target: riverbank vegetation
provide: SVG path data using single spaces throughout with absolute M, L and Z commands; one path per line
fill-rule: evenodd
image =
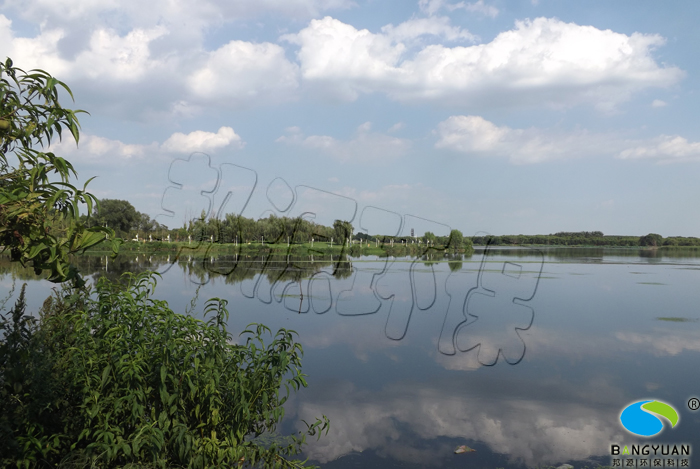
M 642 236 L 605 235 L 599 231 L 587 232 L 562 232 L 546 235 L 510 235 L 496 236 L 486 235 L 472 237 L 473 245 L 495 245 L 499 246 L 520 245 L 563 246 L 636 247 L 651 247 L 655 248 L 666 247 L 677 247 L 700 246 L 700 238 L 690 237 L 669 237 L 665 238 L 660 235 L 652 233 Z
M 409 248 L 415 245 L 415 252 L 428 249 L 451 250 L 470 250 L 471 239 L 464 237 L 458 229 L 439 237 L 429 231 L 422 236 L 393 236 L 378 234 L 354 233 L 354 228 L 349 221 L 335 220 L 332 226 L 325 226 L 300 218 L 279 217 L 273 214 L 257 220 L 234 214 L 225 214 L 222 218 L 208 217 L 203 212 L 199 218 L 188 221 L 184 227 L 173 229 L 159 224 L 134 208 L 127 200 L 102 199 L 90 217 L 84 215 L 80 218 L 86 226 L 101 226 L 112 229 L 120 236 L 127 240 L 122 249 L 133 251 L 160 251 L 175 250 L 185 247 L 190 250 L 209 249 L 221 250 L 221 245 L 233 245 L 227 248 L 230 252 L 239 249 L 258 249 L 265 246 L 276 251 L 286 248 L 325 252 L 331 250 L 338 252 L 355 248 L 363 248 L 362 254 L 380 254 L 390 248 L 400 247 Z
M 171 229 L 152 220 L 145 214 L 139 212 L 126 200 L 103 199 L 90 218 L 84 217 L 83 221 L 88 225 L 99 225 L 114 229 L 119 234 L 131 242 L 124 247 L 130 251 L 142 251 L 175 250 L 186 245 L 188 249 L 207 249 L 221 252 L 221 248 L 207 245 L 240 245 L 242 249 L 257 249 L 264 245 L 276 251 L 290 246 L 297 253 L 305 249 L 324 251 L 335 248 L 335 253 L 356 245 L 362 248 L 361 255 L 380 255 L 397 246 L 405 247 L 412 255 L 429 249 L 469 251 L 473 245 L 509 246 L 513 245 L 548 246 L 653 247 L 700 246 L 700 237 L 664 237 L 653 233 L 642 236 L 624 235 L 606 235 L 599 231 L 561 232 L 544 235 L 480 235 L 465 238 L 457 229 L 440 237 L 428 231 L 421 236 L 391 236 L 375 233 L 353 232 L 353 227 L 348 221 L 336 220 L 332 227 L 320 225 L 308 220 L 276 216 L 272 214 L 267 217 L 256 220 L 233 214 L 225 214 L 222 218 L 208 217 L 204 213 L 181 228 Z
M 99 201 L 85 189 L 76 188 L 69 181 L 78 174 L 67 160 L 43 150 L 56 137 L 69 134 L 78 143 L 79 135 L 78 111 L 67 110 L 59 104 L 59 92 L 73 96 L 68 86 L 41 70 L 24 71 L 15 67 L 9 57 L 0 67 L 0 250 L 9 253 L 11 263 L 33 268 L 33 272 L 61 286 L 36 314 L 26 311 L 26 285 L 22 287 L 14 308 L 4 309 L 13 293 L 0 303 L 0 467 L 34 468 L 47 467 L 115 468 L 120 467 L 177 467 L 200 468 L 229 467 L 308 467 L 293 457 L 301 452 L 306 436 L 319 436 L 330 424 L 325 417 L 307 425 L 305 431 L 282 438 L 274 433 L 284 414 L 283 405 L 289 393 L 307 385 L 301 370 L 302 349 L 293 331 L 281 329 L 274 335 L 263 325 L 252 325 L 237 339 L 227 332 L 228 313 L 225 300 L 214 298 L 206 302 L 203 321 L 172 311 L 166 303 L 153 298 L 157 276 L 149 272 L 122 275 L 119 282 L 102 276 L 91 290 L 73 263 L 76 255 L 105 242 L 116 256 L 121 241 L 113 228 L 80 217 L 80 206 L 99 213 Z
M 204 313 L 207 323 L 170 310 L 167 303 L 152 298 L 158 277 L 146 273 L 128 276 L 125 289 L 103 277 L 96 282 L 95 291 L 65 287 L 46 300 L 38 318 L 25 314 L 24 287 L 15 306 L 0 323 L 4 334 L 0 350 L 1 375 L 0 404 L 0 462 L 2 466 L 31 467 L 121 467 L 132 464 L 154 467 L 264 467 L 300 467 L 304 464 L 289 458 L 300 452 L 307 435 L 316 435 L 329 426 L 327 418 L 308 425 L 307 432 L 268 442 L 284 415 L 283 404 L 291 392 L 307 385 L 301 370 L 302 346 L 295 341 L 295 333 L 282 329 L 271 339 L 269 328 L 253 324 L 237 339 L 227 332 L 228 313 L 225 300 L 214 298 L 207 302 Z

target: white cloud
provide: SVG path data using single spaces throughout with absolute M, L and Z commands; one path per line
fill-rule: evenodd
M 170 160 L 172 153 L 212 152 L 225 147 L 242 148 L 245 144 L 241 138 L 232 128 L 223 126 L 215 133 L 198 130 L 188 134 L 178 133 L 173 134 L 161 144 L 154 142 L 146 144 L 125 143 L 121 141 L 91 134 L 82 133 L 78 147 L 70 137 L 61 141 L 57 141 L 50 146 L 49 150 L 74 162 L 92 164 L 99 166 L 121 166 L 132 161 L 142 164 L 148 156 L 148 162 L 159 159 L 163 162 Z
M 2 44 L 3 49 L 9 46 L 13 42 L 12 24 L 11 20 L 4 15 L 0 14 L 0 44 Z
M 112 165 L 121 165 L 132 160 L 139 160 L 147 155 L 151 155 L 158 152 L 158 144 L 154 142 L 150 144 L 131 144 L 95 135 L 81 134 L 79 146 L 76 146 L 71 137 L 51 144 L 48 150 L 73 162 L 93 164 L 101 166 Z
M 61 54 L 61 42 L 69 36 L 68 29 L 43 27 L 36 37 L 15 37 L 11 21 L 0 15 L 0 35 L 3 56 L 11 56 L 16 64 L 26 70 L 37 68 L 44 69 L 96 101 L 89 109 L 107 107 L 112 112 L 119 107 L 128 118 L 156 116 L 160 119 L 193 115 L 202 112 L 202 106 L 214 103 L 225 105 L 241 105 L 287 101 L 294 98 L 299 78 L 298 66 L 286 59 L 284 50 L 278 45 L 266 42 L 260 43 L 232 41 L 211 52 L 203 51 L 198 40 L 186 45 L 180 43 L 176 33 L 161 25 L 145 29 L 135 28 L 121 35 L 114 30 L 98 27 L 85 36 L 85 43 L 68 58 Z
M 439 11 L 444 5 L 444 0 L 419 0 L 419 6 L 422 11 L 428 15 L 432 15 Z
M 394 132 L 399 130 L 403 128 L 406 125 L 402 122 L 398 122 L 390 127 L 388 130 L 388 132 Z
M 650 141 L 645 142 L 641 145 L 623 150 L 618 156 L 621 159 L 656 159 L 666 161 L 683 161 L 696 160 L 700 159 L 700 142 L 689 142 L 687 139 L 677 135 L 673 136 L 669 135 L 662 135 Z
M 5 8 L 16 10 L 23 19 L 39 23 L 49 20 L 53 22 L 65 22 L 91 20 L 91 24 L 110 22 L 126 21 L 130 23 L 155 24 L 159 22 L 172 25 L 187 22 L 190 27 L 194 24 L 202 27 L 208 22 L 227 22 L 255 17 L 261 15 L 277 14 L 297 18 L 315 17 L 325 11 L 351 8 L 356 4 L 350 0 L 238 0 L 234 2 L 223 0 L 204 0 L 194 4 L 181 0 L 155 0 L 147 3 L 137 0 L 100 0 L 7 0 L 4 4 Z
M 485 4 L 484 0 L 478 0 L 478 1 L 469 3 L 463 1 L 455 4 L 447 5 L 447 9 L 451 11 L 458 9 L 464 9 L 467 11 L 477 13 L 494 18 L 499 14 L 499 10 L 494 6 Z
M 450 19 L 447 17 L 432 17 L 428 18 L 414 18 L 404 22 L 396 26 L 391 25 L 387 25 L 381 28 L 382 33 L 395 42 L 412 41 L 423 36 L 432 36 L 439 37 L 446 41 L 464 41 L 475 42 L 477 37 L 467 31 L 455 26 L 450 26 Z
M 399 80 L 400 71 L 394 67 L 406 48 L 402 43 L 393 44 L 390 37 L 380 34 L 373 34 L 366 30 L 360 30 L 332 18 L 328 17 L 321 20 L 313 20 L 308 27 L 296 34 L 286 35 L 282 38 L 302 47 L 297 54 L 301 64 L 302 77 L 312 83 L 317 82 L 325 85 L 334 93 L 348 100 L 355 100 L 361 92 L 371 92 L 381 83 L 388 85 Z
M 137 29 L 130 31 L 126 36 L 122 37 L 112 31 L 101 29 L 94 32 L 91 38 L 88 50 L 79 54 L 73 67 L 77 66 L 84 76 L 92 79 L 105 78 L 112 80 L 131 82 L 138 81 L 151 69 L 160 68 L 160 62 L 153 60 L 150 55 L 149 44 L 156 39 L 167 35 L 167 30 L 163 27 L 156 27 L 147 30 Z
M 491 157 L 505 157 L 515 164 L 534 163 L 556 159 L 603 156 L 614 156 L 620 159 L 650 159 L 665 162 L 683 162 L 700 160 L 700 142 L 690 142 L 682 136 L 661 135 L 654 138 L 634 140 L 627 140 L 618 135 L 593 133 L 583 130 L 564 132 L 533 128 L 525 129 L 514 129 L 507 126 L 499 126 L 479 116 L 452 116 L 439 123 L 435 132 L 439 138 L 434 147 L 448 149 L 463 153 Z
M 484 0 L 478 0 L 474 2 L 466 2 L 448 3 L 443 0 L 419 0 L 419 8 L 425 13 L 429 15 L 433 15 L 443 8 L 452 11 L 459 9 L 463 9 L 470 12 L 479 13 L 492 18 L 498 16 L 499 10 L 494 6 L 485 4 Z
M 50 70 L 53 75 L 65 73 L 67 67 L 64 61 L 60 60 L 57 53 L 56 44 L 64 35 L 63 31 L 58 29 L 48 30 L 43 30 L 35 38 L 16 38 L 12 26 L 12 21 L 0 14 L 0 25 L 1 53 L 2 57 L 11 57 L 15 65 L 26 70 L 36 68 Z
M 675 83 L 685 75 L 679 68 L 658 65 L 650 53 L 665 42 L 660 36 L 635 33 L 629 36 L 611 31 L 544 18 L 516 22 L 515 28 L 500 34 L 489 43 L 465 47 L 448 47 L 438 44 L 428 45 L 415 52 L 400 39 L 428 31 L 427 24 L 412 19 L 406 26 L 387 27 L 380 34 L 358 29 L 330 17 L 313 21 L 297 34 L 282 36 L 287 40 L 300 46 L 298 53 L 302 76 L 309 86 L 321 87 L 344 99 L 352 100 L 364 93 L 383 92 L 393 99 L 405 101 L 424 99 L 447 101 L 451 103 L 494 104 L 504 106 L 516 104 L 547 104 L 559 107 L 591 102 L 601 110 L 610 110 L 639 90 L 650 87 L 664 87 Z M 437 28 L 438 19 L 432 19 L 431 28 Z M 442 36 L 448 34 L 443 23 Z
M 148 146 L 140 144 L 126 144 L 120 141 L 97 136 L 92 136 L 88 135 L 83 140 L 81 144 L 82 150 L 91 155 L 99 157 L 109 154 L 113 155 L 115 154 L 122 158 L 129 159 L 136 157 L 143 157 Z
M 210 3 L 219 10 L 226 13 L 226 18 L 254 17 L 252 16 L 263 15 L 272 13 L 299 18 L 315 17 L 325 11 L 334 10 L 342 10 L 351 8 L 357 5 L 353 0 L 287 0 L 283 1 L 275 0 L 238 0 L 235 2 L 231 2 L 224 0 L 217 0 Z
M 384 162 L 398 158 L 407 153 L 411 146 L 411 140 L 394 137 L 381 133 L 371 132 L 371 124 L 367 122 L 358 127 L 354 137 L 348 140 L 339 140 L 333 137 L 321 135 L 304 136 L 299 127 L 291 127 L 286 129 L 287 135 L 279 137 L 276 141 L 282 143 L 301 146 L 308 149 L 318 150 L 344 162 L 365 162 L 369 161 Z
M 197 151 L 206 152 L 216 150 L 227 146 L 231 146 L 237 148 L 241 148 L 245 145 L 240 136 L 236 134 L 232 128 L 223 126 L 219 129 L 217 133 L 208 132 L 199 130 L 190 133 L 186 135 L 182 133 L 173 133 L 160 147 L 166 151 L 181 153 L 191 153 Z
M 654 101 L 653 99 L 651 106 L 655 108 L 658 108 L 667 106 L 667 104 L 665 101 L 657 99 L 655 99 Z
M 280 46 L 269 43 L 261 43 L 257 44 L 243 41 L 233 41 L 210 53 L 203 67 L 188 77 L 188 85 L 195 95 L 209 101 L 224 102 L 288 100 L 298 86 L 298 66 L 288 61 L 285 57 L 284 51 Z
M 12 57 L 16 65 L 24 69 L 37 68 L 48 70 L 52 75 L 70 79 L 81 78 L 129 82 L 141 80 L 149 70 L 162 69 L 163 64 L 150 56 L 150 42 L 169 34 L 166 29 L 159 26 L 148 29 L 134 29 L 122 37 L 113 30 L 97 28 L 91 33 L 87 46 L 71 60 L 63 59 L 58 49 L 58 44 L 67 34 L 65 30 L 60 28 L 42 28 L 40 34 L 35 37 L 14 37 L 10 21 L 0 21 L 0 37 L 6 39 L 4 54 Z
M 609 154 L 622 143 L 606 135 L 592 135 L 585 131 L 558 133 L 534 128 L 526 129 L 513 129 L 506 126 L 499 126 L 479 116 L 453 116 L 438 124 L 437 133 L 440 139 L 435 143 L 436 148 L 445 148 L 460 152 L 485 156 L 507 157 L 512 162 L 517 164 L 542 162 L 547 160 L 605 154 Z

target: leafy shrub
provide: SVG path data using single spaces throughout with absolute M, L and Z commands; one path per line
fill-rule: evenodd
M 79 124 L 76 114 L 85 112 L 81 110 L 74 111 L 62 107 L 59 102 L 59 92 L 61 88 L 72 98 L 72 92 L 67 85 L 41 70 L 25 71 L 14 66 L 8 57 L 4 63 L 0 62 L 0 244 L 2 252 L 9 251 L 12 261 L 18 261 L 24 266 L 32 265 L 37 275 L 45 271 L 50 272 L 49 280 L 56 283 L 71 281 L 80 286 L 84 282 L 70 261 L 70 254 L 81 253 L 113 236 L 110 242 L 115 255 L 121 240 L 114 239 L 112 230 L 98 226 L 89 228 L 79 222 L 79 206 L 85 203 L 89 214 L 98 200 L 86 190 L 87 182 L 81 190 L 70 184 L 71 177 L 78 177 L 71 163 L 51 152 L 40 152 L 35 147 L 47 147 L 56 137 L 61 138 L 63 131 L 68 130 L 77 144 L 79 137 Z M 18 163 L 11 167 L 13 159 Z
M 24 287 L 15 307 L 0 321 L 0 464 L 21 467 L 120 467 L 130 465 L 157 467 L 304 467 L 305 462 L 290 459 L 300 452 L 307 435 L 318 435 L 330 425 L 326 417 L 306 426 L 308 431 L 284 439 L 271 437 L 284 415 L 283 405 L 291 389 L 296 390 L 307 385 L 301 370 L 302 346 L 294 341 L 294 332 L 280 329 L 267 346 L 263 337 L 271 332 L 263 325 L 252 325 L 240 335 L 242 343 L 238 345 L 226 328 L 228 317 L 225 300 L 214 298 L 205 305 L 205 321 L 172 312 L 165 301 L 152 299 L 157 274 L 126 274 L 126 288 L 102 278 L 96 283 L 94 296 L 87 288 L 58 291 L 44 303 L 39 321 L 24 313 Z

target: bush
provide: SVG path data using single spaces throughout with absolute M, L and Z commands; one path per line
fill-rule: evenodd
M 84 282 L 71 262 L 70 255 L 83 252 L 112 236 L 110 243 L 115 255 L 121 240 L 114 239 L 112 230 L 98 226 L 89 228 L 79 222 L 79 206 L 85 204 L 89 214 L 98 200 L 86 190 L 87 182 L 81 190 L 70 184 L 71 177 L 78 177 L 70 162 L 49 152 L 37 151 L 36 147 L 46 147 L 67 129 L 77 144 L 79 137 L 79 123 L 76 115 L 85 111 L 65 109 L 59 103 L 59 91 L 61 87 L 72 99 L 72 94 L 67 85 L 41 70 L 24 71 L 14 66 L 12 60 L 8 58 L 0 66 L 0 244 L 2 251 L 9 251 L 12 261 L 18 261 L 24 266 L 31 266 L 38 275 L 45 271 L 50 271 L 49 280 L 56 283 L 71 281 L 80 286 Z
M 205 307 L 206 322 L 172 312 L 166 302 L 152 299 L 157 274 L 126 274 L 126 288 L 102 278 L 96 283 L 94 296 L 87 289 L 65 289 L 46 300 L 39 321 L 24 313 L 24 287 L 15 307 L 0 319 L 0 464 L 21 467 L 53 467 L 57 465 L 87 467 L 121 467 L 127 465 L 144 465 L 152 467 L 304 467 L 305 462 L 290 459 L 300 452 L 307 435 L 319 435 L 330 424 L 325 417 L 308 426 L 306 432 L 286 438 L 274 437 L 274 431 L 284 415 L 283 407 L 291 388 L 297 390 L 307 385 L 300 368 L 302 348 L 294 339 L 294 332 L 280 329 L 267 346 L 263 338 L 271 331 L 263 325 L 252 325 L 240 335 L 245 342 L 237 345 L 225 326 L 228 319 L 225 300 L 212 298 Z

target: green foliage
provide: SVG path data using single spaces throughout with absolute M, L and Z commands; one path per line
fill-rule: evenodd
M 464 242 L 464 237 L 460 230 L 453 229 L 450 233 L 449 237 L 445 246 L 447 250 L 448 249 L 454 249 L 458 250 L 463 248 Z
M 694 237 L 667 237 L 669 238 L 664 238 L 663 243 L 664 246 L 676 247 L 677 246 L 685 247 L 690 246 L 700 246 L 700 238 Z
M 639 243 L 640 246 L 651 246 L 655 247 L 663 245 L 663 237 L 658 234 L 651 233 L 641 237 L 640 236 Z
M 282 406 L 291 392 L 307 385 L 300 368 L 302 348 L 294 339 L 295 332 L 281 329 L 266 346 L 264 338 L 271 331 L 263 325 L 252 325 L 240 335 L 240 346 L 227 331 L 228 314 L 225 300 L 215 298 L 206 303 L 205 314 L 206 322 L 170 311 L 166 302 L 152 299 L 157 274 L 127 275 L 126 289 L 103 278 L 97 282 L 93 296 L 86 289 L 58 292 L 44 304 L 40 323 L 25 315 L 23 293 L 9 316 L 0 316 L 0 466 L 35 467 L 76 464 L 82 467 L 121 467 L 127 465 L 204 468 L 217 467 L 304 467 L 304 463 L 290 459 L 300 451 L 307 435 L 318 435 L 330 425 L 326 417 L 308 425 L 306 433 L 282 439 L 270 437 L 285 414 Z
M 82 283 L 76 269 L 72 268 L 69 258 L 70 254 L 78 253 L 105 240 L 113 232 L 102 227 L 86 228 L 79 220 L 79 205 L 85 204 L 89 213 L 98 200 L 83 188 L 79 189 L 69 183 L 71 176 L 78 176 L 70 162 L 49 152 L 38 151 L 33 147 L 49 145 L 56 135 L 59 139 L 66 128 L 77 143 L 79 139 L 79 125 L 76 114 L 84 111 L 73 111 L 62 107 L 59 102 L 59 88 L 63 88 L 72 98 L 71 90 L 63 83 L 41 70 L 24 71 L 14 66 L 10 58 L 0 65 L 0 244 L 3 250 L 9 250 L 13 261 L 32 266 L 37 274 L 48 269 L 50 282 L 62 282 L 73 279 L 78 285 Z M 117 241 L 113 240 L 114 252 L 118 247 Z M 16 167 L 11 164 L 13 157 L 17 162 Z
M 476 245 L 539 245 L 562 246 L 607 246 L 630 247 L 639 246 L 639 237 L 635 236 L 628 236 L 606 235 L 599 231 L 593 231 L 591 232 L 584 231 L 580 232 L 558 232 L 554 234 L 542 235 L 525 235 L 521 234 L 517 235 L 492 236 L 490 235 L 473 237 L 472 242 Z
M 283 405 L 291 391 L 307 385 L 300 368 L 302 348 L 294 339 L 294 332 L 281 329 L 266 346 L 264 338 L 271 330 L 259 324 L 243 332 L 240 346 L 226 330 L 228 315 L 225 300 L 213 299 L 206 306 L 207 323 L 169 310 L 167 303 L 150 298 L 156 286 L 155 274 L 127 275 L 126 287 L 100 278 L 93 296 L 70 262 L 70 255 L 83 252 L 115 234 L 110 228 L 85 225 L 114 221 L 118 229 L 151 229 L 150 222 L 124 201 L 107 201 L 107 211 L 116 213 L 114 220 L 80 219 L 79 206 L 85 203 L 88 214 L 97 213 L 98 201 L 93 195 L 68 183 L 77 174 L 70 162 L 34 147 L 48 145 L 67 128 L 77 144 L 79 137 L 78 111 L 65 110 L 59 103 L 59 87 L 73 97 L 69 88 L 42 70 L 22 71 L 8 59 L 0 67 L 0 246 L 10 252 L 11 262 L 30 263 L 37 275 L 47 269 L 53 282 L 73 281 L 74 288 L 66 286 L 45 302 L 39 320 L 25 313 L 25 287 L 12 311 L 0 316 L 0 467 L 121 467 L 125 466 L 205 468 L 227 466 L 303 467 L 305 463 L 290 459 L 300 452 L 307 435 L 318 435 L 330 425 L 326 418 L 307 425 L 307 432 L 284 439 L 271 437 L 284 415 Z M 115 255 L 121 240 L 112 239 Z
M 350 222 L 336 219 L 333 224 L 333 228 L 334 234 L 335 239 L 338 244 L 345 244 L 346 240 L 352 237 L 353 230 L 353 226 Z
M 101 225 L 105 224 L 109 227 L 116 230 L 127 233 L 132 229 L 138 228 L 141 220 L 141 213 L 137 212 L 131 203 L 125 200 L 109 199 L 101 199 L 99 209 L 96 208 L 92 216 L 97 224 Z

